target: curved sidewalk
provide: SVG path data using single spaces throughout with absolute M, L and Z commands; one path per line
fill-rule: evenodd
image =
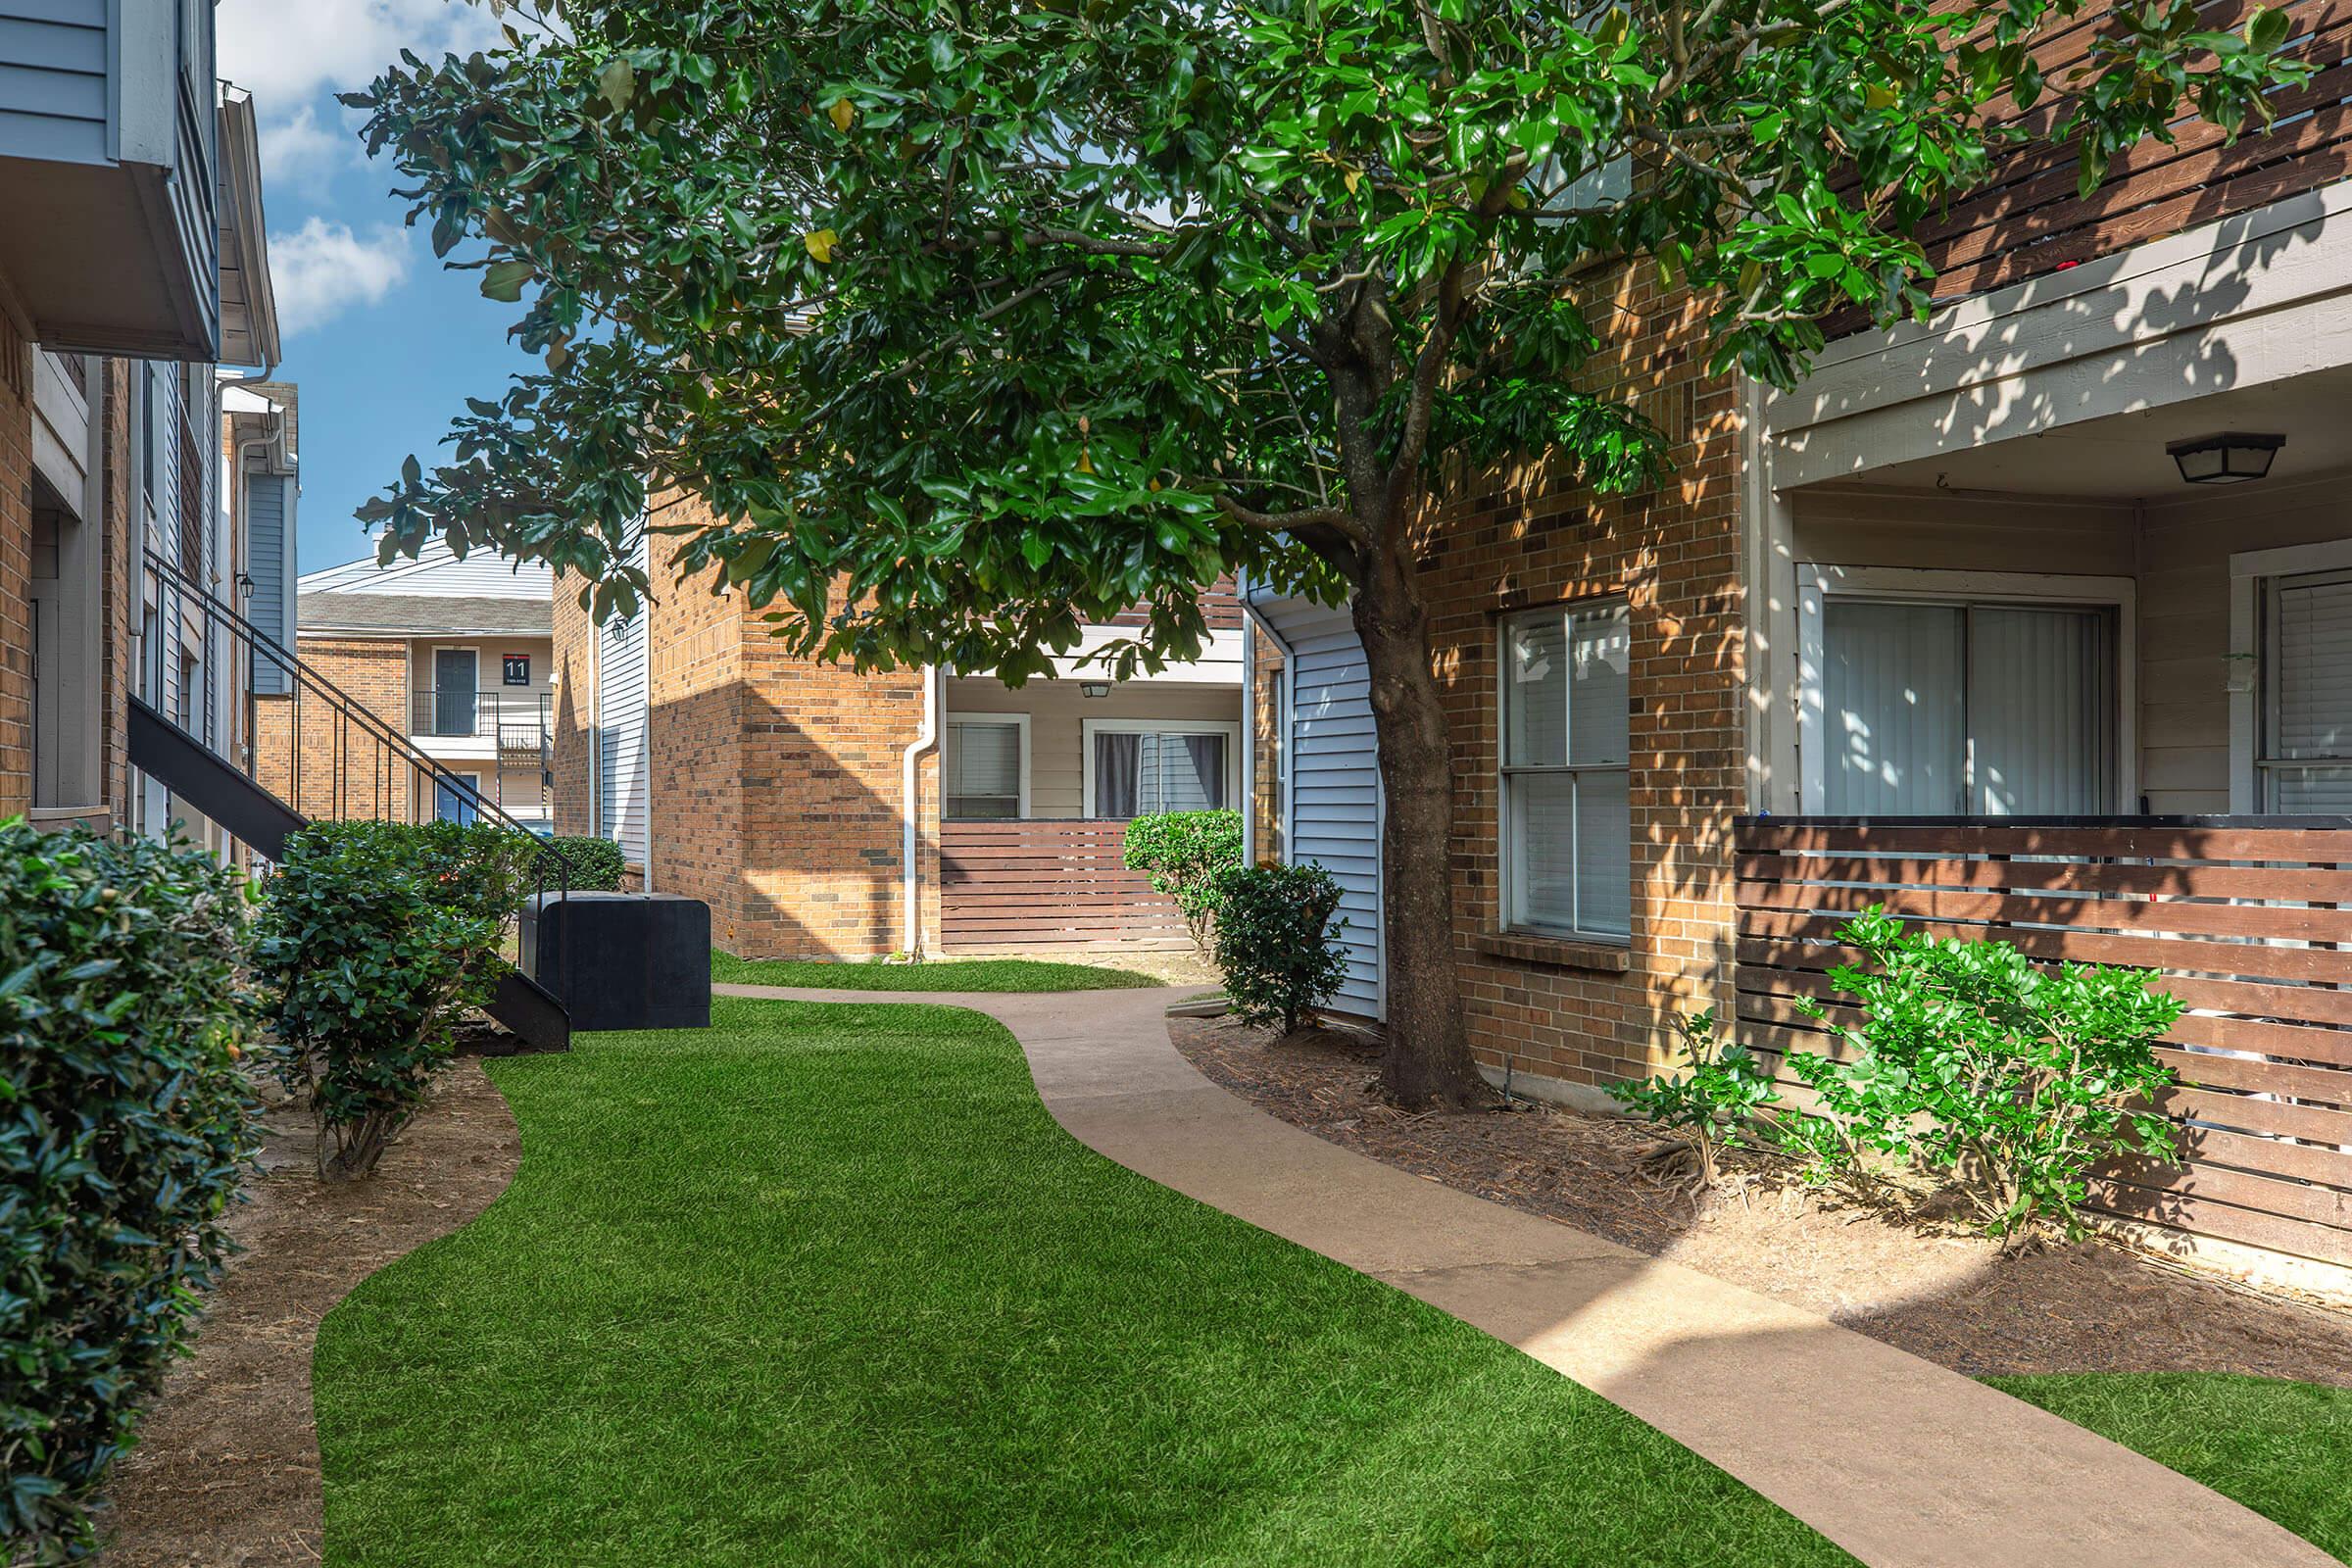
M 1168 1041 L 1165 990 L 992 995 L 825 991 L 718 985 L 721 996 L 865 1004 L 917 1003 L 970 1008 L 1000 1019 L 1021 1043 L 1044 1103 L 1077 1139 L 1129 1169 L 1394 1285 L 1494 1335 L 1629 1410 L 1775 1501 L 1864 1561 L 1882 1568 L 2153 1568 L 2162 1564 L 2324 1568 L 2335 1560 L 2277 1525 L 2154 1462 L 1990 1388 L 1770 1298 L 1386 1166 L 1263 1114 L 1198 1074 Z

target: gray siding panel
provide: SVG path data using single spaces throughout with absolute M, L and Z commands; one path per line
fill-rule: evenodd
M 1294 654 L 1290 816 L 1284 842 L 1291 858 L 1322 864 L 1343 887 L 1341 940 L 1348 958 L 1348 976 L 1334 1002 L 1340 1008 L 1376 1017 L 1383 1011 L 1381 965 L 1380 795 L 1367 676 L 1360 645 L 1344 612 L 1300 605 L 1296 618 L 1280 616 L 1281 606 L 1260 606 L 1290 642 Z
M 248 547 L 249 573 L 255 580 L 247 613 L 258 629 L 291 650 L 295 641 L 285 590 L 287 534 L 285 498 L 291 481 L 268 474 L 256 474 L 249 477 Z M 255 690 L 263 695 L 282 695 L 286 689 L 286 673 L 271 661 L 258 660 L 254 678 Z
M 0 0 L 0 157 L 79 163 L 102 163 L 108 155 L 109 61 L 106 0 Z

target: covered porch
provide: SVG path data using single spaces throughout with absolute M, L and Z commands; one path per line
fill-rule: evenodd
M 1062 679 L 1034 680 L 1014 689 L 992 677 L 954 676 L 944 684 L 941 737 L 939 936 L 944 952 L 972 953 L 1108 946 L 1180 949 L 1190 944 L 1176 906 L 1123 864 L 1125 826 L 1136 816 L 1165 811 L 1237 808 L 1243 792 L 1241 651 L 1237 632 L 1220 633 L 1201 661 L 1118 682 L 1074 665 Z
M 2027 378 L 1920 402 L 1925 437 L 1887 421 L 1836 442 L 1834 419 L 1791 431 L 1768 456 L 1787 483 L 1770 495 L 1759 574 L 1770 586 L 1755 631 L 1772 684 L 1750 767 L 1755 814 L 1737 826 L 1737 1009 L 1762 1046 L 1843 1049 L 1793 1005 L 1825 997 L 1843 917 L 1877 903 L 1938 935 L 2004 939 L 2039 958 L 2147 966 L 2188 1007 L 2163 1054 L 2180 1079 L 2167 1105 L 2182 1122 L 2185 1164 L 2106 1171 L 2095 1204 L 2178 1251 L 2300 1259 L 2324 1272 L 2352 1267 L 2352 378 L 2343 365 L 2227 386 L 2214 389 L 2083 417 Z

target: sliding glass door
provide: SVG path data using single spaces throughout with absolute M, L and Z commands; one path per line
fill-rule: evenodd
M 2117 769 L 2116 619 L 2105 610 L 1832 597 L 1824 605 L 1821 683 L 1824 808 L 1836 815 L 2022 815 L 2099 814 L 2114 810 Z

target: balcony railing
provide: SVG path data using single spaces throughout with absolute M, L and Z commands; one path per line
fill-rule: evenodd
M 1875 905 L 1938 937 L 2006 941 L 2035 959 L 2146 967 L 2187 1008 L 2157 1054 L 2179 1076 L 2160 1103 L 2180 1123 L 2181 1165 L 2120 1161 L 2093 1182 L 2092 1204 L 2124 1218 L 2340 1264 L 2352 1264 L 2352 817 L 2252 817 L 1935 819 L 1741 818 L 1738 828 L 1738 991 L 1743 1037 L 1774 1055 L 1792 1048 L 1842 1055 L 1850 1049 L 1837 1031 L 1858 1021 L 1826 973 L 1855 956 L 1838 938 L 1847 917 Z M 1800 999 L 1829 1003 L 1828 1030 L 1795 1005 Z
M 552 694 L 444 689 L 415 691 L 411 696 L 410 734 L 426 738 L 494 739 L 501 751 L 539 754 L 546 750 L 552 733 Z

